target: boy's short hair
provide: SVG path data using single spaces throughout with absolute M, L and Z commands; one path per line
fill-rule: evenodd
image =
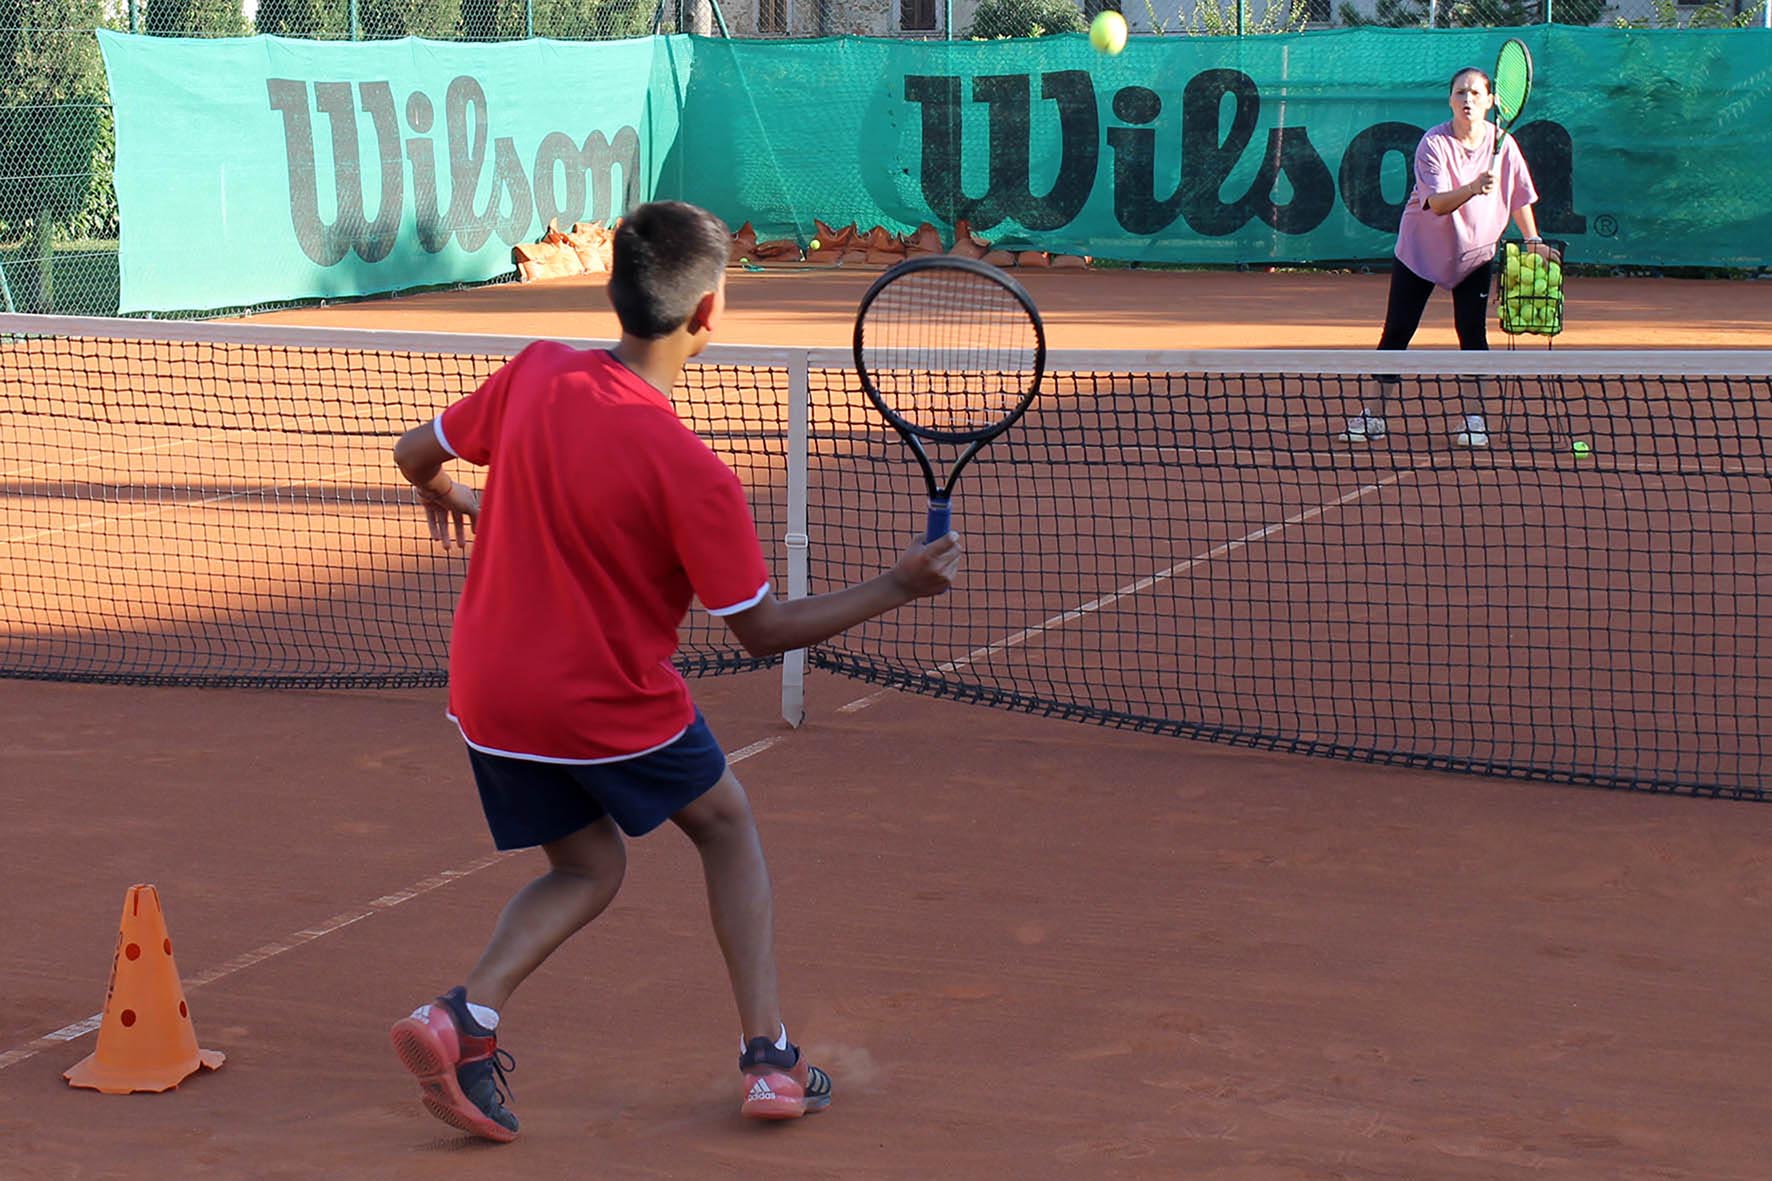
M 1449 84 L 1449 93 L 1456 90 L 1458 80 L 1467 74 L 1474 74 L 1482 79 L 1486 89 L 1491 95 L 1495 92 L 1493 82 L 1489 74 L 1481 68 L 1473 66 L 1467 66 L 1457 70 L 1451 78 Z
M 705 209 L 684 202 L 660 201 L 641 205 L 624 216 L 616 229 L 608 294 L 624 333 L 645 339 L 656 339 L 673 333 L 689 319 L 702 296 L 718 287 L 729 261 L 731 233 L 723 221 Z

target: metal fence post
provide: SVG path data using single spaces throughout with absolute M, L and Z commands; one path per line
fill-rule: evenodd
M 133 34 L 140 33 L 139 22 L 138 8 L 136 0 L 129 0 L 128 7 L 128 21 L 129 31 Z
M 350 39 L 354 41 L 361 39 L 361 26 L 359 6 L 359 0 L 350 0 L 349 7 Z
M 525 0 L 525 37 L 530 39 L 534 38 L 534 0 Z

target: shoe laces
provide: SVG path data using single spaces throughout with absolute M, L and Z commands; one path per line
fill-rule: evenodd
M 508 1079 L 508 1073 L 516 1071 L 515 1059 L 509 1052 L 496 1047 L 488 1057 L 464 1065 L 462 1069 L 480 1074 L 482 1078 L 490 1078 L 494 1094 L 500 1104 L 508 1107 L 515 1095 Z
M 508 1080 L 508 1073 L 516 1070 L 515 1058 L 507 1051 L 495 1048 L 489 1061 L 495 1080 L 495 1088 L 502 1102 L 508 1105 L 515 1096 Z

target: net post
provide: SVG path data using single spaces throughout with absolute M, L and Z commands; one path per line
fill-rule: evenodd
M 788 368 L 788 439 L 786 461 L 786 532 L 783 540 L 786 551 L 788 599 L 799 599 L 808 595 L 809 574 L 808 496 L 810 383 L 808 353 L 799 350 L 790 357 Z M 804 720 L 806 649 L 797 649 L 784 654 L 781 697 L 782 718 L 796 729 Z

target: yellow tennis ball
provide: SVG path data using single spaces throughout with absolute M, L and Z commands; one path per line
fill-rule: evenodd
M 1114 55 L 1120 53 L 1126 44 L 1128 33 L 1127 22 L 1121 13 L 1111 10 L 1104 10 L 1095 17 L 1090 26 L 1089 39 L 1095 49 L 1105 54 Z
M 1585 457 L 1591 453 L 1591 448 L 1589 443 L 1584 440 L 1578 440 L 1573 443 L 1572 448 L 1575 455 L 1579 457 Z
M 821 240 L 815 237 L 809 242 L 809 250 L 816 251 L 822 248 Z

